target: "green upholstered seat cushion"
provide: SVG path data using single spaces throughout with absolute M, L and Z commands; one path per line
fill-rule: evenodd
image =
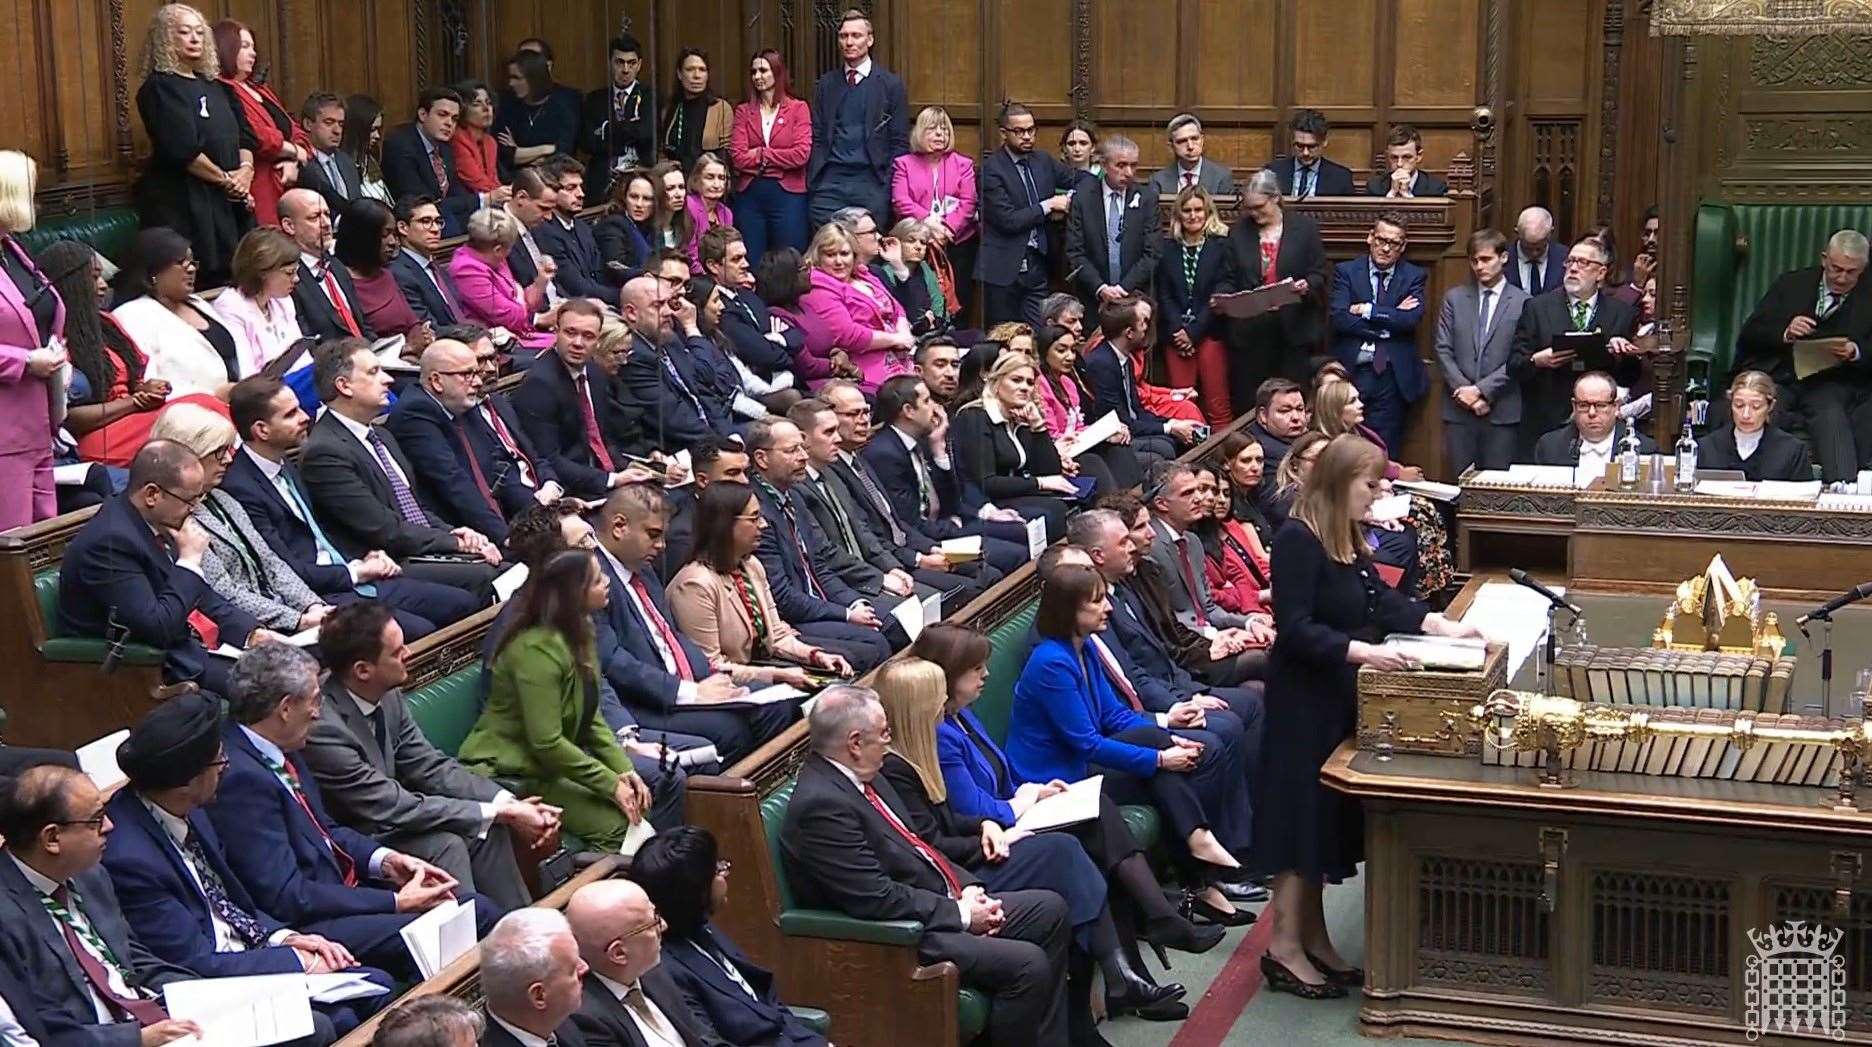
M 110 646 L 102 638 L 61 635 L 58 613 L 58 594 L 59 576 L 57 568 L 48 568 L 35 574 L 33 580 L 35 597 L 47 639 L 40 652 L 48 662 L 100 664 Z M 122 653 L 122 662 L 129 665 L 142 666 L 160 665 L 164 654 L 158 649 L 144 644 L 125 644 Z
M 787 805 L 793 793 L 795 779 L 789 780 L 761 799 L 760 808 L 781 908 L 777 923 L 783 934 L 914 947 L 921 938 L 923 927 L 916 921 L 867 921 L 829 910 L 796 908 L 779 848 L 779 839 Z M 988 1014 L 988 998 L 975 990 L 964 988 L 958 994 L 958 1020 L 962 1043 L 969 1043 L 985 1028 Z
M 1742 204 L 1704 203 L 1698 210 L 1694 249 L 1691 359 L 1707 361 L 1713 389 L 1719 389 L 1733 364 L 1735 343 L 1743 324 L 1772 282 L 1786 271 L 1814 265 L 1832 233 L 1847 228 L 1862 230 L 1872 228 L 1872 204 Z M 1747 238 L 1746 254 L 1737 253 L 1737 237 Z
M 480 669 L 477 665 L 450 675 L 407 694 L 406 701 L 412 717 L 431 744 L 453 757 L 478 718 L 477 686 Z
M 1005 741 L 1011 709 L 1013 691 L 1030 652 L 1029 636 L 1037 610 L 1037 600 L 1021 609 L 989 633 L 991 649 L 988 665 L 989 675 L 980 695 L 970 707 L 992 738 Z
M 61 239 L 77 240 L 90 244 L 94 249 L 115 263 L 122 264 L 126 259 L 139 226 L 136 213 L 128 207 L 113 207 L 85 213 L 66 215 L 40 213 L 34 229 L 19 238 L 29 252 L 36 255 L 52 242 Z
M 830 1030 L 830 1017 L 828 1013 L 820 1009 L 802 1006 L 786 1005 L 789 1012 L 806 1027 L 823 1036 L 828 1034 Z

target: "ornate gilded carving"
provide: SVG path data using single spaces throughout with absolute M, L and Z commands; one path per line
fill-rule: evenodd
M 1069 92 L 1076 118 L 1089 120 L 1091 116 L 1092 94 L 1091 83 L 1092 49 L 1092 23 L 1091 0 L 1073 0 L 1072 32 L 1073 60 L 1072 85 Z
M 1750 51 L 1750 77 L 1755 84 L 1768 87 L 1848 88 L 1872 86 L 1872 35 L 1819 35 L 1806 37 L 1768 36 L 1753 42 Z
M 110 39 L 110 50 L 113 126 L 115 150 L 119 162 L 127 165 L 132 159 L 132 138 L 129 120 L 128 71 L 125 18 L 125 0 L 110 0 L 107 8 Z

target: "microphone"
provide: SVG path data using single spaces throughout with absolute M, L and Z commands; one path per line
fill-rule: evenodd
M 1577 616 L 1583 617 L 1583 612 L 1579 607 L 1553 591 L 1548 587 L 1532 577 L 1525 570 L 1514 568 L 1509 571 L 1510 579 L 1517 584 L 1533 590 L 1548 600 L 1552 606 L 1565 609 Z M 1868 595 L 1872 595 L 1872 590 L 1868 590 Z
M 1829 618 L 1833 612 L 1849 605 L 1872 597 L 1872 582 L 1866 582 L 1832 598 L 1821 606 L 1797 619 L 1796 626 L 1803 626 L 1811 620 L 1823 620 Z
M 117 619 L 117 607 L 111 606 L 107 611 L 106 636 L 109 646 L 100 664 L 100 672 L 107 675 L 115 672 L 123 657 L 129 636 L 129 630 L 120 624 Z

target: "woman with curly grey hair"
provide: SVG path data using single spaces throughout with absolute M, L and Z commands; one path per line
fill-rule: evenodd
M 185 236 L 193 246 L 203 287 L 226 283 L 234 248 L 253 222 L 254 137 L 225 85 L 218 81 L 219 63 L 207 21 L 197 9 L 185 4 L 173 3 L 160 6 L 152 17 L 143 49 L 142 71 L 145 78 L 137 93 L 137 108 L 151 140 L 151 154 L 134 194 L 142 227 L 166 226 Z

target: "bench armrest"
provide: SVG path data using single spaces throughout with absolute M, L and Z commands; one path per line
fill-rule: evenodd
M 40 649 L 42 656 L 49 662 L 90 664 L 101 664 L 110 646 L 104 639 L 76 636 L 48 638 Z M 164 661 L 164 655 L 161 650 L 142 644 L 131 643 L 123 645 L 121 663 L 136 666 L 158 666 Z
M 924 933 L 924 925 L 916 921 L 868 921 L 824 909 L 788 909 L 779 914 L 778 925 L 783 934 L 817 938 L 849 940 L 891 945 L 916 946 Z

